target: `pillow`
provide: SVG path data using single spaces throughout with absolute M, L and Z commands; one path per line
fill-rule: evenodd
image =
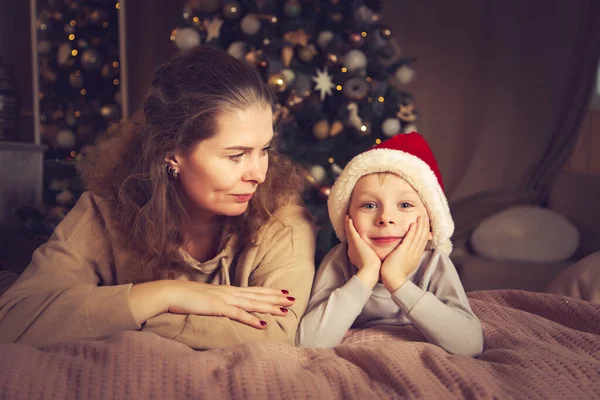
M 548 286 L 545 291 L 551 293 L 567 296 L 595 303 L 600 305 L 600 250 L 589 255 L 561 272 Z
M 495 260 L 504 260 L 549 263 L 564 261 L 573 255 L 579 244 L 579 233 L 576 227 L 563 216 L 553 210 L 532 206 L 515 206 L 493 215 L 483 220 L 474 231 L 471 237 L 471 244 L 474 250 L 478 255 Z

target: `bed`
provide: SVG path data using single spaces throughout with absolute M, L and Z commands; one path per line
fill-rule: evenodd
M 260 342 L 207 351 L 195 351 L 183 344 L 146 332 L 130 331 L 117 333 L 104 340 L 68 344 L 39 349 L 24 344 L 0 344 L 0 398 L 17 399 L 93 399 L 126 398 L 163 399 L 194 398 L 244 399 L 341 398 L 347 399 L 386 398 L 464 398 L 587 399 L 600 397 L 600 304 L 552 293 L 539 293 L 516 290 L 492 290 L 468 293 L 472 308 L 481 320 L 485 337 L 484 352 L 477 358 L 451 355 L 426 341 L 415 327 L 383 327 L 349 331 L 342 344 L 332 349 L 304 349 L 273 342 Z

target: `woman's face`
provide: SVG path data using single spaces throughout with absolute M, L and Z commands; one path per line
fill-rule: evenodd
M 179 171 L 180 194 L 190 216 L 236 216 L 245 212 L 258 185 L 264 182 L 268 167 L 268 151 L 273 137 L 272 114 L 270 106 L 261 104 L 244 110 L 236 110 L 222 114 L 217 118 L 218 132 L 213 137 L 200 141 L 187 155 L 175 154 L 172 165 Z

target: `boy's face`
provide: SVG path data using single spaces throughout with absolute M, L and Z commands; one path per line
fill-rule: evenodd
M 359 179 L 352 192 L 348 214 L 361 238 L 372 248 L 382 261 L 400 244 L 407 233 L 411 223 L 417 222 L 417 217 L 421 216 L 428 218 L 427 210 L 414 188 L 398 175 L 390 173 L 380 173 L 367 175 Z

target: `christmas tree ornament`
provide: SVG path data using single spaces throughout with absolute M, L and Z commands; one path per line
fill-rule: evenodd
M 283 64 L 286 68 L 290 66 L 294 53 L 294 49 L 290 46 L 284 46 L 281 51 L 281 57 L 283 61 Z
M 76 141 L 75 135 L 74 134 L 71 130 L 65 129 L 59 131 L 56 136 L 56 142 L 59 148 L 66 149 L 70 149 L 75 145 Z
M 328 198 L 331 192 L 331 186 L 323 186 L 319 188 L 319 192 L 323 197 Z
M 94 9 L 89 15 L 89 22 L 95 25 L 103 25 L 101 24 L 107 20 L 108 14 L 104 9 Z
M 280 93 L 285 91 L 286 89 L 287 91 L 287 84 L 281 72 L 277 72 L 275 73 L 271 73 L 268 78 L 267 83 L 270 88 L 276 93 Z
M 364 100 L 367 96 L 369 92 L 369 85 L 364 78 L 352 78 L 345 82 L 342 89 L 344 96 L 353 101 L 360 101 Z
M 70 42 L 66 42 L 59 45 L 58 49 L 57 58 L 57 62 L 59 66 L 63 68 L 67 68 L 71 66 L 75 63 L 75 59 L 73 58 L 73 54 L 74 50 L 73 50 Z M 77 55 L 76 51 L 74 54 Z
M 256 67 L 260 66 L 261 63 L 264 59 L 264 54 L 262 50 L 258 50 L 252 49 L 246 53 L 244 57 L 245 60 Z
M 108 79 L 112 79 L 116 77 L 119 73 L 120 72 L 119 65 L 118 61 L 114 61 L 103 65 L 101 69 L 101 74 L 103 78 Z
M 341 133 L 344 129 L 344 127 L 343 123 L 338 120 L 336 120 L 331 124 L 330 135 L 332 137 L 334 137 Z
M 244 16 L 241 21 L 240 26 L 242 30 L 246 35 L 251 36 L 255 35 L 259 32 L 261 27 L 261 22 L 255 15 L 249 14 Z
M 177 28 L 174 41 L 176 46 L 180 49 L 184 51 L 198 46 L 201 44 L 201 39 L 200 35 L 196 29 L 189 27 L 182 28 Z
M 337 65 L 339 62 L 339 58 L 336 54 L 330 53 L 329 52 L 326 56 L 327 61 L 327 65 L 332 66 Z
M 107 104 L 109 105 L 104 105 L 100 107 L 99 112 L 104 118 L 110 122 L 115 122 L 119 120 L 120 118 L 120 107 L 119 107 L 115 104 Z
M 320 95 L 320 100 L 324 101 L 327 95 L 332 96 L 332 90 L 335 86 L 332 80 L 332 76 L 328 74 L 327 67 L 324 67 L 324 70 L 316 69 L 316 76 L 312 77 L 312 79 L 316 84 L 315 89 L 319 91 Z
M 284 34 L 285 41 L 293 45 L 308 46 L 308 41 L 311 36 L 303 29 L 299 29 L 294 31 L 289 31 Z
M 359 136 L 365 136 L 371 133 L 370 123 L 364 120 L 359 116 L 358 111 L 358 107 L 357 103 L 352 102 L 347 105 L 347 109 L 349 113 L 348 115 L 348 119 L 350 123 L 355 129 L 358 132 Z
M 319 121 L 313 125 L 313 135 L 319 140 L 324 140 L 328 138 L 330 129 L 329 122 L 326 120 L 321 120 Z
M 348 41 L 350 45 L 354 48 L 359 48 L 363 45 L 365 41 L 365 37 L 363 37 L 361 33 L 353 32 L 348 35 Z
M 293 70 L 286 68 L 281 71 L 281 74 L 285 82 L 288 86 L 292 84 L 294 82 L 295 78 L 295 74 Z
M 312 165 L 309 170 L 309 172 L 313 179 L 313 183 L 320 185 L 325 181 L 327 173 L 324 167 L 320 165 Z
M 381 25 L 383 26 L 380 26 L 378 31 L 380 36 L 381 37 L 386 40 L 388 40 L 390 39 L 392 35 L 391 30 L 389 27 L 385 26 Z
M 399 133 L 400 133 L 401 127 L 400 120 L 396 118 L 386 118 L 382 124 L 382 131 L 386 137 L 391 137 Z
M 408 100 L 398 103 L 398 110 L 396 114 L 397 118 L 398 118 L 402 121 L 407 122 L 412 122 L 417 119 L 417 115 L 414 103 Z
M 311 44 L 309 44 L 309 45 L 301 47 L 298 51 L 298 58 L 302 61 L 306 63 L 311 63 L 313 59 L 317 54 L 316 48 Z
M 81 63 L 81 67 L 85 70 L 91 71 L 95 71 L 100 69 L 103 61 L 101 55 L 98 50 L 91 48 L 86 50 L 85 50 L 81 56 L 80 63 Z
M 357 22 L 362 26 L 368 27 L 379 21 L 379 16 L 375 12 L 365 5 L 360 5 L 354 13 L 354 17 Z
M 284 5 L 284 15 L 290 18 L 297 18 L 301 15 L 302 11 L 302 7 L 300 2 L 297 0 L 287 0 Z
M 356 49 L 350 51 L 344 56 L 343 65 L 347 68 L 348 72 L 352 74 L 359 73 L 363 72 L 366 67 L 367 63 L 367 58 L 365 54 L 361 51 Z
M 219 39 L 222 26 L 224 21 L 218 17 L 215 17 L 210 20 L 206 19 L 202 22 L 207 34 L 206 37 L 206 42 L 210 42 L 210 41 L 215 39 Z
M 228 54 L 238 59 L 243 59 L 247 51 L 248 46 L 245 42 L 239 41 L 234 41 L 236 42 L 231 43 L 228 48 L 227 50 Z
M 320 48 L 324 50 L 326 50 L 329 46 L 334 38 L 334 33 L 328 30 L 327 30 L 320 32 L 317 38 L 317 43 Z
M 415 73 L 414 71 L 410 66 L 406 65 L 402 65 L 395 70 L 394 77 L 397 83 L 400 84 L 407 84 L 411 82 L 414 78 Z
M 242 12 L 241 5 L 237 1 L 233 1 L 229 0 L 224 3 L 222 10 L 223 14 L 225 18 L 231 20 L 235 20 L 239 18 L 241 16 Z

